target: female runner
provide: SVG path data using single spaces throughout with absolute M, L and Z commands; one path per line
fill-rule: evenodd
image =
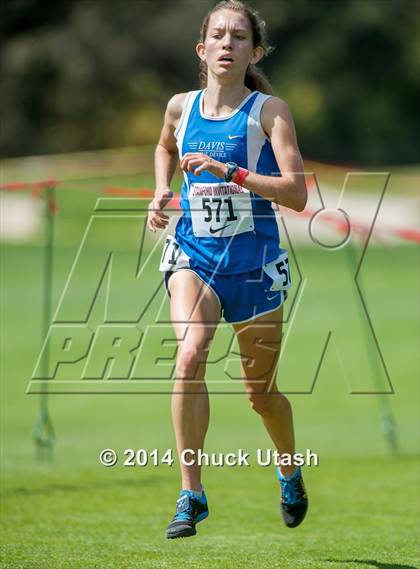
M 205 17 L 196 50 L 201 63 L 202 90 L 178 94 L 169 101 L 155 157 L 156 193 L 149 206 L 148 227 L 153 231 L 165 228 L 170 220 L 163 210 L 172 197 L 170 185 L 179 157 L 184 176 L 181 199 L 183 214 L 177 224 L 175 236 L 166 239 L 160 270 L 165 272 L 165 282 L 170 299 L 171 318 L 178 342 L 176 377 L 172 399 L 172 414 L 182 477 L 182 488 L 176 507 L 176 512 L 166 531 L 168 539 L 196 535 L 196 524 L 208 516 L 207 500 L 201 481 L 200 465 L 184 465 L 180 455 L 184 449 L 203 449 L 209 418 L 209 398 L 204 377 L 209 347 L 222 313 L 226 321 L 233 324 L 241 354 L 241 371 L 252 408 L 259 414 L 278 452 L 292 455 L 295 451 L 292 412 L 289 400 L 277 390 L 276 375 L 282 331 L 283 304 L 290 284 L 286 251 L 280 248 L 279 234 L 272 203 L 300 211 L 304 209 L 307 197 L 302 161 L 297 144 L 293 120 L 286 102 L 271 95 L 271 86 L 255 66 L 267 52 L 264 34 L 264 24 L 253 10 L 236 0 L 226 0 L 218 3 Z M 306 513 L 308 503 L 300 469 L 294 466 L 276 468 L 281 490 L 281 511 L 287 527 L 295 527 L 301 523 Z

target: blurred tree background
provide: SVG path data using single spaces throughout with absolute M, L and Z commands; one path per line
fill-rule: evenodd
M 3 157 L 63 152 L 156 143 L 166 102 L 173 93 L 198 88 L 198 64 L 194 49 L 202 19 L 215 2 L 210 0 L 2 0 L 0 25 L 2 41 L 0 151 Z M 288 102 L 295 118 L 300 146 L 304 157 L 323 161 L 365 164 L 406 164 L 419 162 L 417 105 L 420 79 L 420 2 L 412 0 L 253 0 L 252 4 L 267 22 L 269 41 L 276 49 L 261 65 L 273 83 L 275 93 Z

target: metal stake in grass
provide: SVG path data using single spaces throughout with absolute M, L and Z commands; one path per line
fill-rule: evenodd
M 368 336 L 370 333 L 365 324 L 365 318 L 362 309 L 363 305 L 368 314 L 367 298 L 364 292 L 361 279 L 360 269 L 367 246 L 367 241 L 358 265 L 356 252 L 354 244 L 350 240 L 346 247 L 348 263 L 352 271 L 354 266 L 358 266 L 355 278 L 355 282 L 357 290 L 360 296 L 357 303 L 360 308 L 359 312 L 361 325 L 364 335 L 366 339 L 367 353 L 372 375 L 378 395 L 377 396 L 381 415 L 382 429 L 390 452 L 394 454 L 399 453 L 399 447 L 396 426 L 391 407 L 388 399 L 388 395 L 383 393 L 383 386 L 381 378 L 381 370 L 378 362 L 377 353 L 372 351 Z M 367 240 L 371 237 L 369 233 Z
M 46 344 L 42 359 L 42 365 L 44 381 L 42 391 L 40 395 L 40 406 L 37 418 L 32 433 L 36 448 L 36 456 L 39 461 L 52 461 L 55 441 L 55 432 L 48 406 L 48 382 L 47 378 L 49 373 L 49 349 L 48 332 L 50 324 L 51 314 L 52 289 L 53 252 L 54 230 L 54 216 L 56 208 L 55 195 L 55 185 L 47 185 L 46 190 L 45 208 L 46 224 L 44 258 L 44 286 L 42 330 L 42 339 L 46 339 Z

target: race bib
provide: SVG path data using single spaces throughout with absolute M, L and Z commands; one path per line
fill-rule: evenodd
M 164 246 L 160 263 L 159 271 L 165 272 L 170 271 L 174 271 L 185 267 L 189 267 L 189 258 L 181 249 L 174 237 L 167 235 Z
M 269 291 L 274 291 L 285 290 L 291 287 L 291 278 L 289 265 L 288 260 L 288 254 L 285 249 L 281 249 L 281 254 L 276 260 L 264 265 L 263 269 L 270 277 L 274 281 Z
M 189 197 L 191 212 L 193 234 L 198 237 L 226 237 L 254 230 L 254 224 L 250 192 L 234 183 L 193 183 L 190 188 Z

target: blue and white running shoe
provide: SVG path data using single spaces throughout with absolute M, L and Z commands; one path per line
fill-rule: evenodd
M 281 499 L 280 508 L 283 519 L 286 526 L 292 528 L 297 527 L 304 520 L 308 507 L 308 500 L 300 468 L 298 466 L 292 476 L 287 478 L 282 475 L 278 466 L 276 468 L 277 477 L 281 486 Z
M 166 530 L 166 538 L 171 539 L 192 536 L 196 534 L 196 524 L 205 519 L 209 514 L 207 500 L 203 488 L 201 497 L 198 497 L 193 491 L 187 490 L 181 490 L 180 495 L 176 505 L 176 512 L 172 520 Z

